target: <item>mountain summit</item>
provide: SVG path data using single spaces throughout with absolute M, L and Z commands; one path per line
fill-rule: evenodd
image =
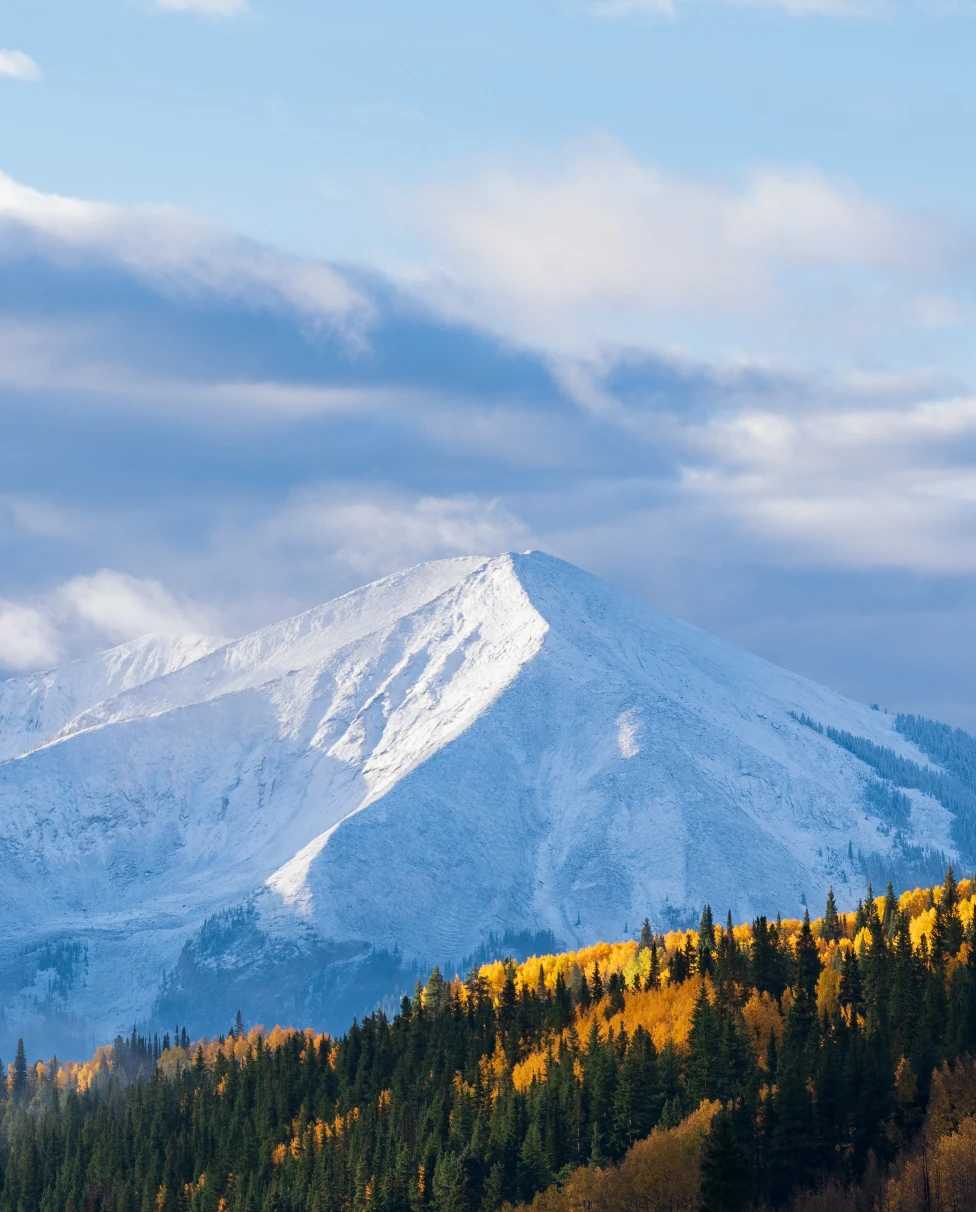
M 634 930 L 646 914 L 658 929 L 691 921 L 705 900 L 740 920 L 781 907 L 819 906 L 832 883 L 842 906 L 870 868 L 906 880 L 933 855 L 960 858 L 959 805 L 938 793 L 940 773 L 890 718 L 661 613 L 559 559 L 533 552 L 425 563 L 235 641 L 152 637 L 50 672 L 0 683 L 0 901 L 6 927 L 0 969 L 6 1014 L 0 1042 L 22 1033 L 71 1053 L 123 1027 L 189 1017 L 197 1031 L 226 1027 L 237 1003 L 264 1023 L 317 1014 L 320 1022 L 365 1006 L 417 965 L 460 961 L 506 931 L 568 947 Z M 878 754 L 889 755 L 902 775 L 880 772 Z

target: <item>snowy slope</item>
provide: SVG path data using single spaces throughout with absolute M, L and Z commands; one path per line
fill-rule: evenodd
M 7 1019 L 0 1041 L 22 1029 L 51 1041 L 100 1037 L 177 1003 L 204 1017 L 215 995 L 193 987 L 216 964 L 222 986 L 261 965 L 262 975 L 240 985 L 264 1021 L 314 1012 L 325 995 L 311 977 L 296 995 L 295 973 L 334 968 L 355 984 L 348 960 L 366 945 L 398 951 L 404 963 L 459 958 L 504 929 L 552 930 L 564 945 L 619 935 L 649 914 L 661 927 L 695 912 L 705 898 L 737 917 L 820 904 L 830 883 L 853 895 L 862 878 L 857 852 L 896 855 L 894 839 L 864 805 L 866 766 L 789 714 L 802 712 L 925 762 L 885 717 L 654 610 L 560 560 L 532 553 L 424 564 L 237 641 L 148 639 L 47 674 L 0 684 L 0 902 L 8 928 L 0 969 Z M 949 813 L 934 801 L 915 794 L 913 843 L 952 853 Z M 225 931 L 205 919 L 242 905 L 248 913 Z M 161 976 L 179 968 L 181 1003 L 160 987 Z
M 78 660 L 54 670 L 0 683 L 0 760 L 22 755 L 48 742 L 83 711 L 122 692 L 144 684 L 192 663 L 228 641 L 222 639 L 200 636 L 175 636 L 151 634 L 111 650 Z

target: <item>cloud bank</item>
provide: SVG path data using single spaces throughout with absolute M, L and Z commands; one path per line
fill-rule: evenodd
M 966 234 L 881 206 L 852 187 L 803 171 L 761 171 L 736 187 L 672 178 L 605 144 L 538 171 L 502 167 L 472 188 L 435 183 L 422 193 L 442 272 L 406 281 L 290 258 L 153 207 L 131 210 L 39 194 L 4 180 L 0 186 L 0 483 L 0 664 L 11 673 L 154 629 L 242 633 L 420 559 L 539 546 L 580 564 L 659 605 L 859 697 L 976 724 L 968 698 L 976 657 L 967 629 L 976 603 L 976 404 L 963 367 L 866 370 L 816 359 L 842 322 L 874 335 L 891 322 L 900 345 L 929 329 L 920 300 L 950 300 L 935 321 L 968 331 L 967 297 L 954 268 L 967 254 Z M 718 332 L 739 321 L 745 353 L 733 358 L 695 324 L 703 313 Z M 800 342 L 803 359 L 778 357 L 776 320 Z
M 182 294 L 244 299 L 261 307 L 284 308 L 298 314 L 308 324 L 356 329 L 369 319 L 365 300 L 340 273 L 325 264 L 285 255 L 254 242 L 234 236 L 176 208 L 156 206 L 126 207 L 42 193 L 19 183 L 0 172 L 0 260 L 21 257 L 32 248 L 53 263 L 69 269 L 86 263 L 117 268 L 139 277 L 159 289 Z
M 601 338 L 667 344 L 709 356 L 722 349 L 801 359 L 820 356 L 827 350 L 879 350 L 896 330 L 953 328 L 972 319 L 972 292 L 964 267 L 973 265 L 973 237 L 927 218 L 899 213 L 854 188 L 807 169 L 760 169 L 737 188 L 664 173 L 611 141 L 597 140 L 547 164 L 509 162 L 477 169 L 466 179 L 424 187 L 414 205 L 428 235 L 430 258 L 442 271 L 426 285 L 431 298 L 451 313 L 554 347 L 576 349 Z

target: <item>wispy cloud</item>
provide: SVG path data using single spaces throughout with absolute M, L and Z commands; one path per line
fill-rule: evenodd
M 228 17 L 237 15 L 245 11 L 248 7 L 247 0 L 155 0 L 155 5 L 158 9 L 183 12 L 194 12 L 213 17 Z
M 614 19 L 641 16 L 673 16 L 675 11 L 673 0 L 599 0 L 588 7 L 593 16 Z
M 17 50 L 0 49 L 0 78 L 7 78 L 31 82 L 38 81 L 43 78 L 43 74 L 39 66 L 31 56 L 24 52 Z
M 336 270 L 318 261 L 288 256 L 256 242 L 236 237 L 177 208 L 157 206 L 125 207 L 35 191 L 0 172 L 0 258 L 25 253 L 25 232 L 61 263 L 93 257 L 142 276 L 165 290 L 248 299 L 265 306 L 278 304 L 296 312 L 312 323 L 344 326 L 352 333 L 368 320 L 368 308 L 362 295 Z
M 76 576 L 43 594 L 20 600 L 0 599 L 0 668 L 15 672 L 50 666 L 81 651 L 112 645 L 150 633 L 179 634 L 203 634 L 212 629 L 213 615 L 192 602 L 178 599 L 153 578 L 138 578 L 112 569 L 103 569 L 93 574 Z
M 794 16 L 830 16 L 843 17 L 862 16 L 883 11 L 886 6 L 884 0 L 719 0 L 719 2 L 751 7 L 779 8 Z M 622 19 L 638 17 L 674 17 L 679 9 L 674 0 L 595 0 L 587 9 L 594 16 L 606 19 Z M 680 0 L 680 7 L 685 7 L 686 0 Z
M 713 420 L 686 435 L 698 449 L 698 464 L 684 467 L 681 483 L 690 503 L 706 507 L 767 543 L 786 561 L 839 567 L 907 569 L 920 574 L 976 574 L 976 475 L 972 458 L 964 452 L 976 445 L 976 398 L 962 397 L 912 403 L 906 407 L 815 407 L 801 413 L 753 409 Z
M 452 556 L 490 554 L 527 544 L 530 533 L 524 522 L 497 498 L 485 499 L 469 493 L 449 497 L 428 495 L 418 497 L 389 488 L 358 485 L 335 485 L 296 493 L 281 510 L 255 528 L 248 536 L 247 545 L 272 553 L 301 549 L 318 559 L 325 558 L 365 579 L 430 559 Z
M 756 171 L 741 185 L 715 183 L 663 172 L 612 141 L 600 140 L 577 148 L 543 167 L 516 161 L 484 166 L 461 180 L 435 183 L 420 191 L 415 210 L 439 273 L 427 273 L 425 289 L 440 305 L 512 335 L 568 349 L 616 338 L 688 349 L 707 356 L 736 349 L 750 355 L 810 358 L 828 347 L 871 349 L 871 340 L 917 324 L 923 311 L 934 325 L 972 316 L 961 264 L 973 261 L 973 240 L 931 220 L 902 213 L 862 193 L 849 182 L 836 181 L 811 170 L 773 168 Z
M 62 649 L 57 631 L 43 610 L 27 603 L 0 599 L 0 668 L 16 672 L 52 665 L 61 657 Z

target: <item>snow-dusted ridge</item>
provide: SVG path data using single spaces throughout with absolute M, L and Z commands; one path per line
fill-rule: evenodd
M 398 951 L 404 963 L 462 956 L 504 929 L 551 930 L 562 945 L 619 935 L 648 914 L 662 926 L 708 901 L 738 917 L 819 905 L 831 882 L 845 901 L 861 886 L 860 852 L 900 861 L 896 840 L 866 808 L 862 790 L 870 772 L 850 754 L 790 716 L 803 713 L 925 762 L 894 729 L 893 720 L 663 614 L 552 556 L 528 553 L 439 561 L 408 570 L 238 640 L 150 637 L 51 672 L 0 684 L 0 898 L 8 931 L 0 969 L 9 1034 L 31 1029 L 42 1039 L 97 1038 L 151 1014 L 163 973 L 177 969 L 157 1005 L 173 1007 L 175 980 L 188 1012 L 204 1015 L 216 994 L 194 989 L 212 970 L 265 1021 L 323 1012 L 321 987 L 303 972 L 340 966 L 367 945 Z M 912 844 L 952 853 L 951 818 L 941 804 L 914 793 Z M 237 915 L 198 934 L 206 919 L 243 906 Z

